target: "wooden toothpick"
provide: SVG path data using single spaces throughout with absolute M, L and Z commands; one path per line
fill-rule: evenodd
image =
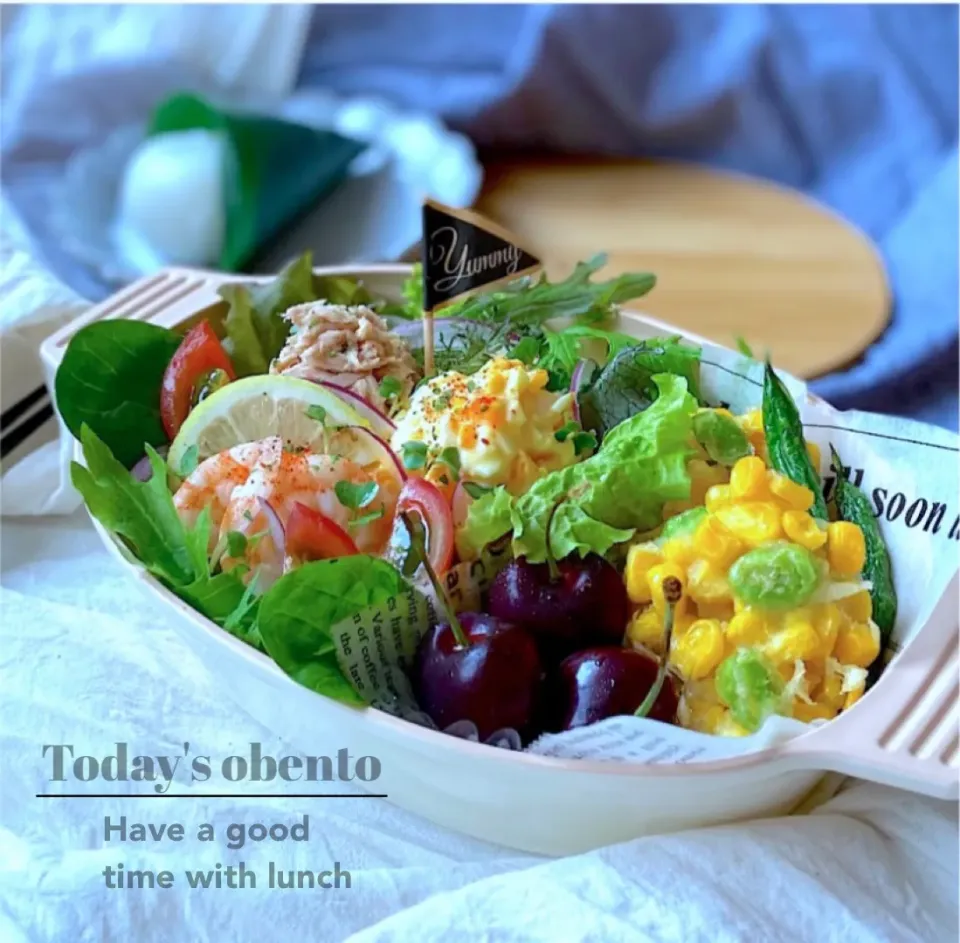
M 423 324 L 424 354 L 424 376 L 429 379 L 434 374 L 434 323 L 433 312 L 425 310 L 422 318 Z

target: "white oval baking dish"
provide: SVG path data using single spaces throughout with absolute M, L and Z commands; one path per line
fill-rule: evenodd
M 648 765 L 558 759 L 502 750 L 441 734 L 374 710 L 356 710 L 322 697 L 290 680 L 268 657 L 251 649 L 191 609 L 143 570 L 120 543 L 94 521 L 101 538 L 241 708 L 305 754 L 326 755 L 346 746 L 353 755 L 374 755 L 381 761 L 382 776 L 368 788 L 441 825 L 522 850 L 546 854 L 570 854 L 643 835 L 790 812 L 829 770 L 859 776 L 943 798 L 958 797 L 958 653 L 957 578 L 948 588 L 930 620 L 897 655 L 880 680 L 848 713 L 785 744 L 741 757 L 684 765 Z M 47 340 L 41 350 L 50 388 L 67 341 L 82 325 L 104 318 L 135 318 L 176 328 L 203 315 L 215 317 L 222 306 L 215 290 L 235 277 L 185 269 L 170 269 L 129 286 Z M 374 293 L 396 298 L 409 266 L 377 265 L 316 270 L 320 273 L 361 276 Z M 697 343 L 702 339 L 638 313 L 623 313 L 623 331 L 680 333 Z

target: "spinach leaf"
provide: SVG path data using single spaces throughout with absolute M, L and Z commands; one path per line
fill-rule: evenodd
M 691 393 L 698 397 L 700 348 L 681 344 L 677 338 L 654 338 L 635 345 L 621 349 L 599 374 L 589 389 L 579 397 L 584 427 L 593 430 L 601 439 L 621 422 L 649 407 L 659 395 L 653 377 L 658 374 L 673 374 L 684 378 Z
M 266 651 L 288 675 L 306 687 L 347 704 L 364 707 L 366 702 L 356 691 L 341 671 L 331 630 L 338 623 L 370 606 L 384 601 L 403 592 L 408 587 L 397 570 L 386 561 L 363 555 L 353 556 L 308 563 L 284 575 L 261 597 L 257 624 Z
M 142 457 L 145 443 L 156 446 L 167 442 L 160 415 L 160 392 L 164 372 L 181 340 L 177 333 L 159 326 L 132 320 L 108 320 L 95 322 L 80 329 L 69 342 L 55 379 L 55 392 L 58 409 L 68 429 L 79 440 L 84 423 L 103 440 L 122 465 L 130 467 Z

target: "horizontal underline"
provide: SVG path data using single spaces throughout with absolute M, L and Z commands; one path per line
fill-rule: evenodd
M 103 794 L 81 793 L 83 794 L 36 794 L 37 798 L 97 799 L 108 798 L 186 798 L 197 799 L 220 798 L 249 799 L 302 799 L 319 798 L 323 799 L 374 798 L 388 798 L 388 794 L 372 794 L 368 793 L 352 794 L 206 794 L 180 794 L 158 793 L 134 794 L 117 794 L 113 793 Z

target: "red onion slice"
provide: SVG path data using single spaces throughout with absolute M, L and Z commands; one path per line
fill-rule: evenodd
M 145 455 L 131 468 L 131 473 L 135 479 L 141 482 L 147 482 L 152 476 L 152 469 L 150 463 L 149 456 Z M 166 459 L 169 447 L 164 445 L 155 449 L 162 459 Z
M 281 558 L 285 555 L 285 530 L 281 520 L 275 509 L 264 498 L 258 498 L 259 509 L 264 515 L 271 538 Z
M 577 423 L 581 423 L 581 414 L 578 399 L 579 391 L 589 377 L 592 361 L 585 359 L 581 359 L 577 363 L 572 373 L 570 385 L 570 391 L 572 395 L 572 407 L 574 419 Z
M 380 410 L 361 395 L 348 388 L 329 381 L 321 381 L 320 385 L 328 389 L 343 400 L 371 423 L 371 427 L 377 434 L 386 438 L 391 437 L 396 428 L 395 424 Z

